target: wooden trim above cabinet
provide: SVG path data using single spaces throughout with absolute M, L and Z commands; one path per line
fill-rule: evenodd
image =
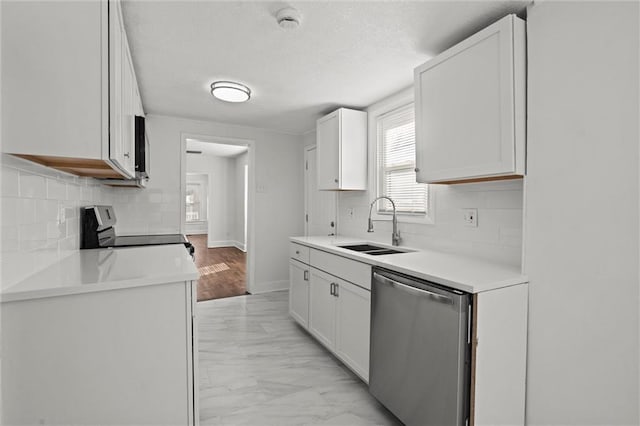
M 84 177 L 105 178 L 115 178 L 119 179 L 123 178 L 122 174 L 113 169 L 111 165 L 104 160 L 77 158 L 36 155 L 12 154 L 18 157 L 71 174 Z

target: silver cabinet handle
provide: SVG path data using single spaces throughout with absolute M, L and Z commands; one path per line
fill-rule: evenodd
M 301 254 L 300 253 L 299 250 L 296 250 L 295 253 L 297 255 Z
M 335 297 L 339 297 L 339 284 L 336 283 L 335 286 L 334 295 Z
M 334 285 L 335 285 L 334 283 L 330 283 L 330 294 L 333 295 L 334 295 Z
M 309 281 L 309 272 L 308 270 L 304 270 L 304 272 L 303 277 L 304 281 Z
M 129 154 L 128 152 L 124 154 L 124 157 L 129 158 L 130 156 L 130 152 Z
M 416 167 L 414 170 L 415 173 L 416 171 L 416 173 L 420 171 L 420 169 Z
M 452 298 L 433 292 L 410 286 L 396 281 L 374 272 L 373 275 L 373 279 L 402 291 L 413 294 L 417 296 L 427 297 L 432 299 L 438 302 L 447 304 L 454 305 L 454 301 Z
M 334 179 L 334 182 L 337 183 L 340 181 L 338 179 Z

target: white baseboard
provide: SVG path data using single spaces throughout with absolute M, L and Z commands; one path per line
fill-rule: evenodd
M 258 294 L 271 292 L 275 291 L 288 290 L 289 288 L 289 280 L 283 280 L 281 281 L 276 281 L 259 283 L 255 283 L 253 288 L 249 291 L 252 294 Z
M 246 252 L 246 249 L 244 244 L 237 241 L 234 241 L 233 244 L 233 246 L 244 252 Z
M 234 247 L 234 242 L 232 241 L 208 241 L 208 245 L 207 243 L 208 248 L 231 247 Z

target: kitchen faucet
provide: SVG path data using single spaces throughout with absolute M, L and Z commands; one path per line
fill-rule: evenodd
M 376 198 L 371 202 L 370 209 L 368 220 L 368 228 L 367 232 L 374 232 L 373 225 L 373 221 L 371 217 L 373 207 L 378 200 L 382 199 L 386 199 L 390 201 L 392 205 L 393 209 L 393 216 L 392 223 L 393 227 L 392 232 L 392 246 L 398 246 L 400 241 L 400 234 L 398 230 L 397 222 L 396 207 L 394 201 L 389 197 L 385 196 L 381 196 Z

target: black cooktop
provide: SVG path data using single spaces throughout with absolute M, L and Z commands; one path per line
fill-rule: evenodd
M 116 236 L 115 239 L 109 246 L 116 247 L 139 246 L 170 244 L 186 244 L 189 242 L 183 234 L 165 234 L 163 235 L 140 235 L 120 236 Z

